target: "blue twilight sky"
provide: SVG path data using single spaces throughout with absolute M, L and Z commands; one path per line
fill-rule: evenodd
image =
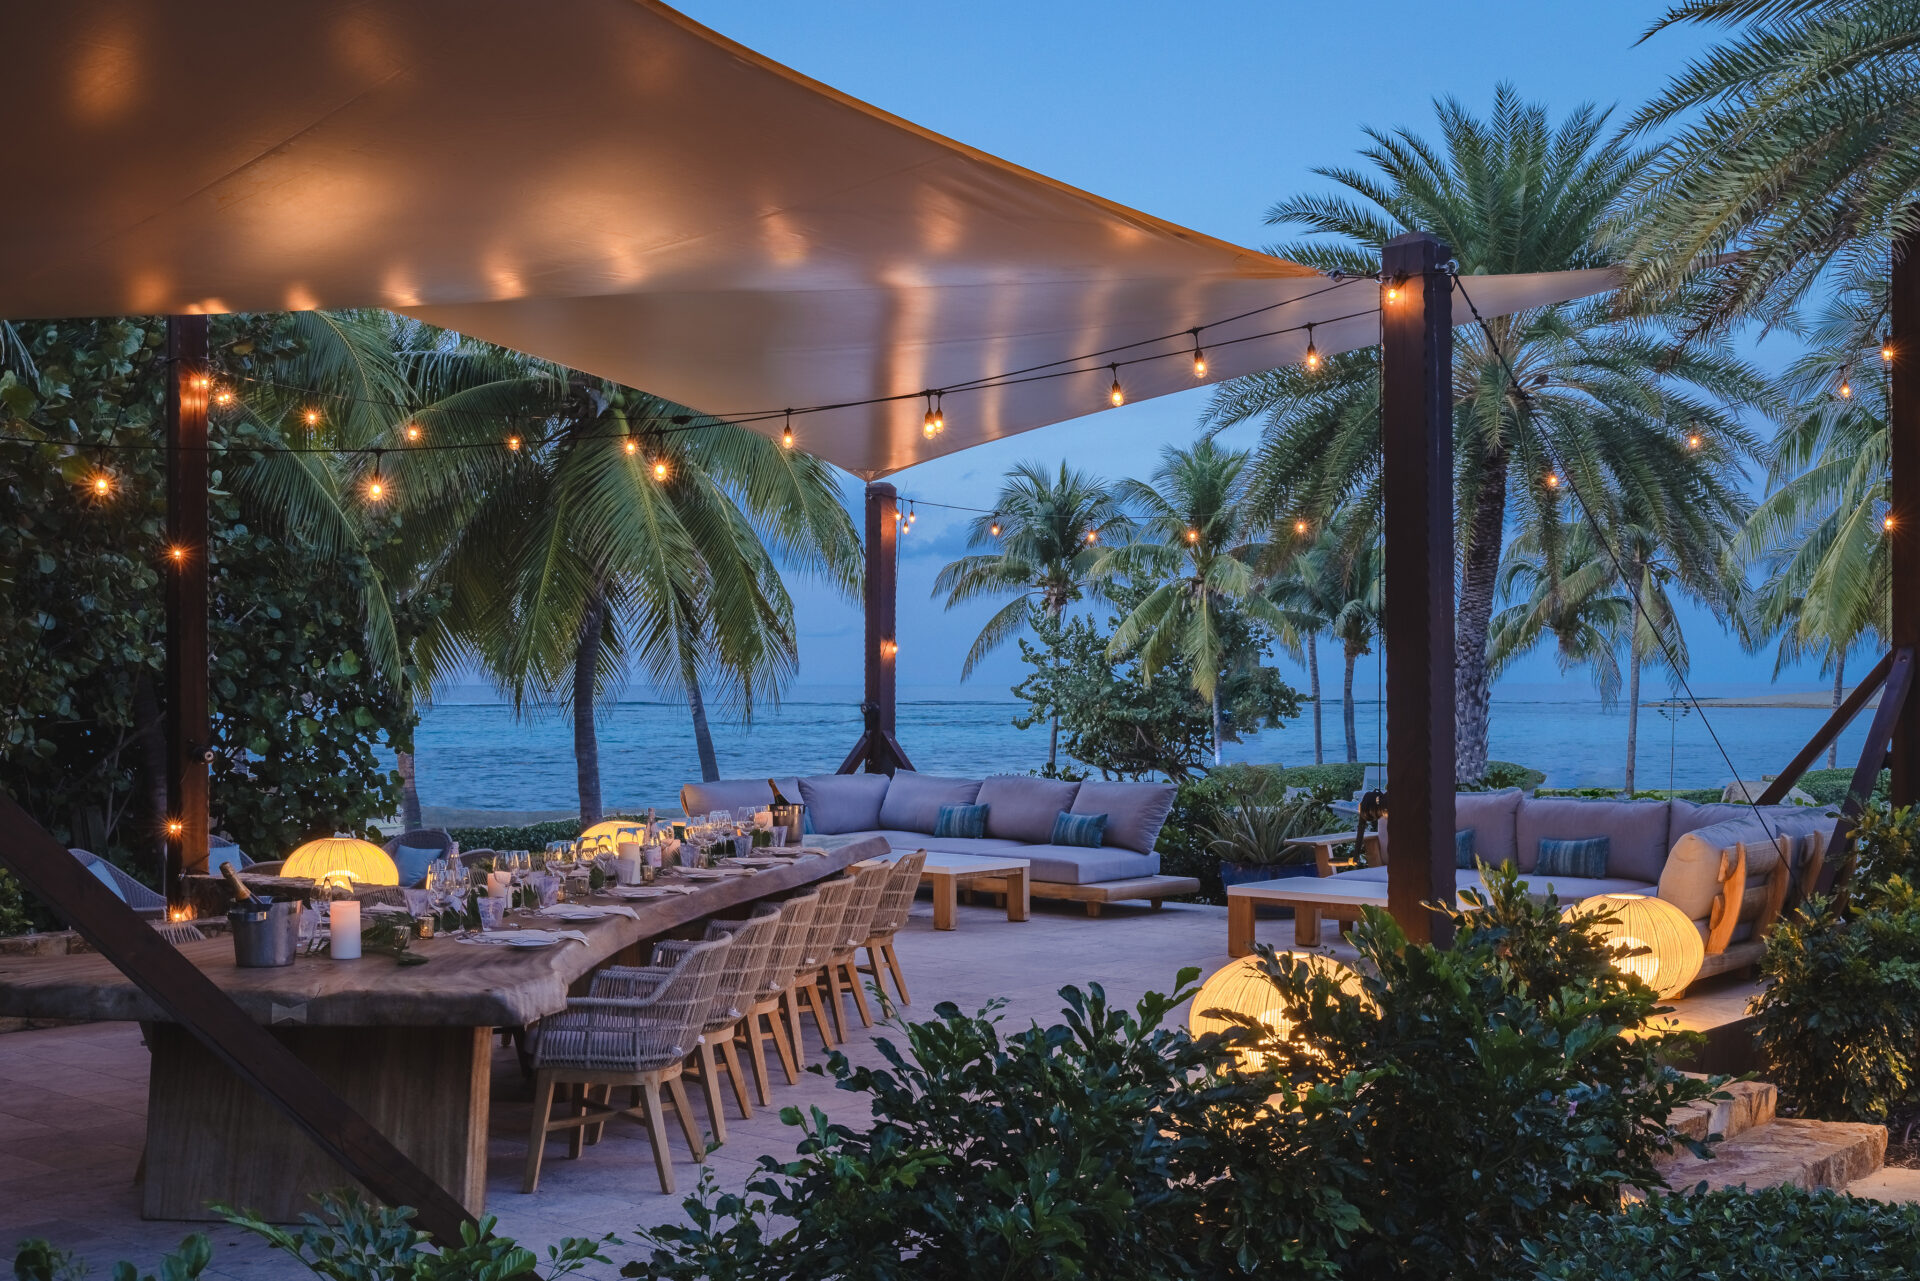
M 1311 169 L 1353 160 L 1365 125 L 1433 132 L 1432 98 L 1451 93 L 1483 112 L 1501 79 L 1560 115 L 1583 102 L 1617 106 L 1622 119 L 1706 43 L 1694 32 L 1664 33 L 1637 47 L 1635 41 L 1665 5 L 1568 3 L 1563 0 L 1352 0 L 1338 5 L 1246 0 L 1175 6 L 1131 0 L 973 0 L 966 4 L 880 3 L 875 0 L 680 0 L 690 16 L 810 76 L 937 131 L 1099 194 L 1232 241 L 1258 247 L 1273 239 L 1263 212 L 1283 194 L 1329 189 Z M 1196 390 L 1053 426 L 910 469 L 893 478 L 906 497 L 988 506 L 1006 467 L 1022 459 L 1072 463 L 1112 477 L 1148 474 L 1161 447 L 1191 441 L 1206 393 Z M 964 550 L 963 514 L 926 508 L 902 548 L 899 624 L 902 687 L 955 687 L 963 655 L 989 608 L 946 613 L 929 595 L 938 568 Z M 797 579 L 803 687 L 855 685 L 860 680 L 859 607 Z M 1720 688 L 1768 681 L 1771 657 L 1746 655 L 1704 615 L 1688 629 L 1697 686 Z M 970 682 L 976 695 L 1001 696 L 1021 669 L 1012 646 Z M 1536 685 L 1563 679 L 1544 652 L 1522 664 L 1508 679 Z M 1778 340 L 1757 353 L 1770 366 L 1788 355 Z M 1788 679 L 1800 687 L 1820 683 L 1809 668 Z M 1647 696 L 1664 695 L 1665 678 L 1653 677 Z M 1361 689 L 1375 685 L 1370 665 L 1361 671 Z M 1323 679 L 1338 679 L 1323 656 Z

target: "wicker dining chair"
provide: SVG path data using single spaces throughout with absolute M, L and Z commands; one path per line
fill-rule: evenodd
M 205 941 L 207 937 L 194 923 L 188 921 L 172 922 L 161 920 L 153 920 L 148 922 L 153 930 L 168 942 L 177 947 L 185 943 Z
M 781 924 L 778 905 L 763 904 L 748 919 L 709 922 L 706 941 L 725 940 L 731 944 L 714 999 L 693 1056 L 703 1089 L 712 1133 L 718 1144 L 728 1141 L 719 1074 L 723 1069 L 728 1075 L 742 1119 L 751 1119 L 752 1111 L 735 1043 L 735 1034 L 753 1004 L 765 974 L 768 957 Z M 628 997 L 635 974 L 646 975 L 651 971 L 627 967 L 605 967 L 593 978 L 589 996 Z M 676 964 L 695 944 L 687 940 L 668 940 L 654 944 L 652 970 Z
M 741 1029 L 750 1056 L 761 1106 L 771 1106 L 770 1080 L 766 1062 L 766 1043 L 770 1038 L 775 1046 L 789 1085 L 797 1083 L 800 1061 L 783 1015 L 793 1005 L 797 972 L 807 951 L 812 924 L 821 900 L 816 890 L 779 902 L 780 922 L 762 981 Z M 793 1029 L 797 1037 L 797 1013 Z
M 848 995 L 852 995 L 862 1026 L 871 1027 L 873 1020 L 856 967 L 858 952 L 869 936 L 871 923 L 891 879 L 892 867 L 888 862 L 871 861 L 856 864 L 849 869 L 855 884 L 839 933 L 832 945 L 821 974 L 827 987 L 837 1034 L 842 1041 L 849 1040 L 843 1002 Z
M 143 917 L 159 917 L 164 915 L 167 905 L 165 897 L 142 883 L 107 860 L 84 849 L 72 848 L 68 852 L 86 867 L 137 914 Z
M 888 1012 L 889 1001 L 883 970 L 891 974 L 903 1005 L 912 1004 L 893 943 L 894 936 L 908 921 L 928 852 L 922 849 L 893 860 L 891 876 L 882 894 L 863 945 L 868 957 L 868 965 L 855 967 L 856 977 L 862 973 L 870 974 L 884 1013 Z
M 818 883 L 819 902 L 808 929 L 805 949 L 796 967 L 796 974 L 789 988 L 786 1002 L 795 1059 L 802 1068 L 806 1065 L 806 1058 L 801 1023 L 803 1011 L 812 1014 L 824 1048 L 831 1051 L 836 1044 L 828 1025 L 828 1019 L 818 987 L 828 961 L 845 935 L 848 909 L 856 888 L 856 880 L 849 875 Z
M 649 982 L 632 979 L 632 998 L 572 998 L 564 1012 L 541 1020 L 533 1032 L 534 1095 L 523 1192 L 536 1191 L 547 1137 L 553 1130 L 570 1130 L 568 1157 L 579 1157 L 587 1129 L 624 1114 L 645 1121 L 663 1193 L 673 1193 L 675 1184 L 662 1107 L 662 1088 L 668 1093 L 696 1162 L 705 1159 L 705 1146 L 696 1127 L 682 1081 L 683 1063 L 696 1046 L 724 971 L 730 942 L 718 940 L 692 945 L 674 968 L 648 970 Z M 627 1107 L 590 1097 L 596 1091 L 628 1090 Z M 562 1117 L 552 1117 L 555 1096 L 562 1087 L 571 1087 Z

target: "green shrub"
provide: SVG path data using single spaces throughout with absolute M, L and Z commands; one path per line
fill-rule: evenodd
M 1317 791 L 1326 790 L 1338 799 L 1347 799 L 1364 786 L 1367 770 L 1378 766 L 1377 761 L 1294 766 L 1286 768 L 1283 773 L 1283 781 L 1287 787 L 1299 787 Z
M 1234 799 L 1219 819 L 1207 828 L 1207 851 L 1221 861 L 1250 866 L 1272 866 L 1312 862 L 1313 854 L 1311 848 L 1286 844 L 1294 837 L 1324 833 L 1335 817 L 1325 804 L 1309 793 L 1278 802 L 1264 801 L 1257 795 L 1243 795 Z
M 1518 788 L 1530 794 L 1544 782 L 1546 776 L 1543 772 L 1511 762 L 1489 760 L 1487 772 L 1481 779 L 1469 784 L 1462 784 L 1457 789 L 1463 791 L 1485 791 Z
M 1883 804 L 1871 804 L 1860 814 L 1853 827 L 1853 845 L 1859 882 L 1870 899 L 1876 889 L 1898 878 L 1909 884 L 1920 884 L 1920 813 L 1910 806 L 1895 809 Z
M 1920 1207 L 1854 1198 L 1830 1190 L 1810 1191 L 1785 1185 L 1756 1192 L 1734 1189 L 1694 1195 L 1656 1196 L 1620 1211 L 1576 1216 L 1553 1228 L 1545 1239 L 1527 1246 L 1532 1275 L 1543 1281 L 1693 1281 L 1704 1278 L 1749 1281 L 1814 1281 L 1818 1278 L 1847 1278 L 1851 1281 L 1889 1281 L 1911 1277 L 1920 1254 Z
M 1295 1024 L 1290 1041 L 1265 1041 L 1296 1081 L 1329 1091 L 1342 1082 L 1351 1087 L 1350 1115 L 1363 1119 L 1322 1152 L 1326 1167 L 1364 1170 L 1360 1185 L 1345 1189 L 1367 1225 L 1337 1257 L 1346 1276 L 1501 1276 L 1523 1248 L 1573 1211 L 1618 1206 L 1623 1186 L 1662 1187 L 1654 1158 L 1679 1144 L 1701 1150 L 1667 1128 L 1675 1110 L 1714 1088 L 1666 1066 L 1666 1059 L 1696 1040 L 1650 1025 L 1659 1000 L 1643 982 L 1617 971 L 1592 919 L 1562 920 L 1557 903 L 1534 904 L 1510 869 L 1482 869 L 1490 891 L 1477 910 L 1454 915 L 1458 937 L 1451 950 L 1409 945 L 1393 919 L 1371 908 L 1354 936 L 1369 973 L 1355 995 L 1318 980 L 1298 958 L 1265 952 L 1265 969 L 1281 990 Z
M 1906 881 L 1896 878 L 1883 886 L 1860 885 L 1853 907 L 1818 898 L 1781 920 L 1770 933 L 1760 969 L 1769 982 L 1753 1005 L 1766 1079 L 1778 1086 L 1794 1112 L 1818 1119 L 1884 1121 L 1890 1110 L 1920 1102 L 1916 1079 L 1920 1049 L 1920 897 Z
M 782 1165 L 767 1157 L 745 1195 L 716 1195 L 710 1178 L 686 1205 L 690 1222 L 642 1231 L 651 1257 L 625 1266 L 623 1276 L 671 1281 L 822 1281 L 826 1278 L 914 1278 L 918 1281 L 1076 1278 L 1157 1281 L 1168 1278 L 1332 1275 L 1328 1254 L 1361 1225 L 1339 1189 L 1352 1172 L 1324 1156 L 1345 1116 L 1343 1083 L 1314 1092 L 1313 1108 L 1290 1108 L 1296 1096 L 1271 1077 L 1236 1079 L 1217 1075 L 1233 1052 L 1219 1037 L 1199 1044 L 1165 1021 L 1199 971 L 1188 970 L 1172 997 L 1149 993 L 1132 1013 L 1109 1006 L 1099 987 L 1063 989 L 1065 1021 L 1001 1037 L 991 1010 L 972 1018 L 943 1003 L 933 1021 L 906 1026 L 907 1048 L 879 1039 L 884 1068 L 855 1068 L 836 1052 L 826 1067 L 840 1088 L 859 1094 L 873 1122 L 859 1129 L 787 1108 L 782 1118 L 804 1130 L 795 1161 Z
M 1836 805 L 1845 801 L 1854 770 L 1850 767 L 1809 771 L 1802 775 L 1796 785 L 1822 805 Z M 1883 769 L 1877 779 L 1872 800 L 1885 801 L 1889 795 L 1890 773 Z
M 551 841 L 574 839 L 582 832 L 584 826 L 578 819 L 570 818 L 516 827 L 468 827 L 448 829 L 450 835 L 465 849 L 516 849 L 541 850 Z

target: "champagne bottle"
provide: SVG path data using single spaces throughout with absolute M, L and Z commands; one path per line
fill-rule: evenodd
M 222 865 L 222 873 L 233 892 L 236 902 L 243 902 L 253 899 L 253 893 L 240 878 L 233 862 L 228 862 Z
M 777 783 L 774 779 L 768 778 L 768 783 L 772 793 L 773 805 L 786 805 L 790 804 Z

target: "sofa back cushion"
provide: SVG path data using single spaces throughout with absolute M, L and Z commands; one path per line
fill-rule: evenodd
M 1734 803 L 1718 803 L 1698 804 L 1676 798 L 1671 804 L 1669 824 L 1669 840 L 1676 842 L 1685 834 L 1709 826 L 1729 822 L 1755 820 L 1755 807 Z M 1794 805 L 1773 805 L 1756 807 L 1769 823 L 1780 817 L 1796 817 L 1810 812 L 1817 813 L 1822 811 Z
M 1038 844 L 1050 844 L 1054 823 L 1060 811 L 1070 809 L 1082 784 L 1074 781 L 1050 779 L 1023 775 L 991 775 L 982 781 L 975 802 L 988 805 L 987 837 Z
M 1456 832 L 1469 829 L 1473 831 L 1472 845 L 1474 857 L 1492 867 L 1516 860 L 1515 816 L 1522 799 L 1519 788 L 1490 792 L 1465 792 L 1456 794 L 1454 824 Z M 1389 841 L 1390 820 L 1382 819 L 1378 832 L 1383 861 L 1390 862 Z M 1458 848 L 1456 843 L 1456 864 L 1458 864 Z
M 1576 840 L 1601 836 L 1609 837 L 1608 876 L 1653 884 L 1658 881 L 1668 853 L 1668 802 L 1660 801 L 1585 800 L 1568 798 L 1528 799 L 1520 802 L 1515 824 L 1518 865 L 1523 874 L 1533 871 L 1537 863 L 1539 842 L 1543 839 Z
M 683 784 L 680 793 L 682 811 L 688 815 L 702 815 L 721 809 L 731 810 L 750 805 L 762 810 L 772 804 L 772 793 L 766 778 L 742 778 Z M 783 795 L 790 801 L 803 803 L 798 778 L 776 778 Z
M 940 777 L 902 770 L 892 776 L 880 809 L 880 828 L 933 834 L 941 807 L 973 805 L 981 785 L 979 780 Z
M 1159 833 L 1171 809 L 1178 788 L 1171 783 L 1113 782 L 1089 780 L 1081 783 L 1069 810 L 1076 814 L 1103 813 L 1107 815 L 1104 837 L 1104 846 L 1122 848 L 1143 854 L 1152 853 Z
M 883 774 L 830 774 L 799 779 L 798 786 L 802 801 L 808 808 L 813 830 L 817 834 L 828 835 L 879 830 L 882 826 L 880 811 L 889 786 L 889 777 Z

